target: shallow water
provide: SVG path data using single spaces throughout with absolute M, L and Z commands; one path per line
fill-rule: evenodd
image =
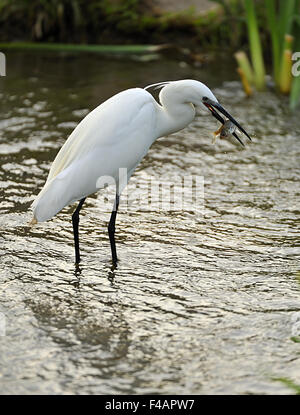
M 1 239 L 1 295 L 0 311 L 6 322 L 6 335 L 0 337 L 0 393 L 45 394 L 204 394 L 293 393 L 281 383 L 273 381 L 273 377 L 289 377 L 300 384 L 299 344 L 292 341 L 294 322 L 300 309 L 298 276 L 299 268 L 299 164 L 300 158 L 299 139 L 300 119 L 286 110 L 286 101 L 269 92 L 258 94 L 250 100 L 245 99 L 232 67 L 226 64 L 198 69 L 168 60 L 150 62 L 110 59 L 87 55 L 26 54 L 14 52 L 7 57 L 7 78 L 0 78 L 1 115 L 0 125 Z M 170 183 L 177 176 L 204 176 L 204 208 L 192 211 L 140 210 L 127 212 L 121 207 L 117 222 L 117 247 L 121 262 L 117 270 L 111 272 L 110 251 L 106 228 L 110 213 L 103 212 L 96 197 L 89 198 L 84 206 L 80 224 L 82 261 L 81 272 L 75 272 L 71 221 L 73 206 L 65 209 L 55 218 L 30 230 L 26 224 L 31 216 L 28 208 L 45 181 L 50 164 L 67 136 L 86 113 L 114 93 L 131 86 L 143 86 L 157 81 L 193 77 L 208 84 L 222 103 L 253 135 L 253 143 L 245 148 L 220 140 L 213 146 L 211 132 L 217 129 L 217 121 L 205 114 L 198 115 L 194 123 L 183 131 L 156 142 L 132 178 L 132 184 L 147 184 L 151 177 Z

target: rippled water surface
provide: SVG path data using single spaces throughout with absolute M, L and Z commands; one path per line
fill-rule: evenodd
M 300 123 L 299 114 L 291 115 L 286 108 L 286 101 L 270 92 L 262 93 L 249 100 L 245 99 L 232 67 L 225 64 L 197 69 L 172 61 L 149 62 L 113 59 L 84 55 L 24 54 L 15 52 L 7 55 L 7 77 L 0 78 L 1 117 L 0 121 L 1 243 L 1 296 L 0 311 L 6 323 L 6 335 L 0 337 L 0 392 L 30 394 L 133 394 L 292 393 L 282 383 L 273 381 L 273 377 L 289 377 L 300 384 L 299 343 L 292 341 L 295 316 L 300 310 L 298 274 L 299 266 L 299 201 Z M 110 250 L 106 227 L 110 213 L 102 211 L 97 196 L 88 198 L 82 212 L 80 228 L 82 255 L 81 273 L 75 271 L 71 219 L 74 206 L 66 208 L 52 220 L 30 229 L 27 224 L 31 217 L 29 206 L 45 181 L 50 165 L 61 145 L 79 121 L 98 104 L 120 90 L 164 80 L 182 78 L 198 79 L 208 84 L 225 107 L 253 134 L 254 141 L 245 148 L 222 140 L 212 145 L 212 132 L 218 128 L 216 120 L 203 113 L 185 130 L 156 142 L 132 178 L 132 183 L 149 183 L 150 177 L 170 183 L 177 176 L 204 176 L 204 210 L 186 211 L 127 211 L 121 207 L 117 222 L 117 246 L 121 262 L 117 270 L 111 271 Z

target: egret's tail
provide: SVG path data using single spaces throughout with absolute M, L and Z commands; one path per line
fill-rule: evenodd
M 38 222 L 42 222 L 46 221 L 50 219 L 58 213 L 64 207 L 70 203 L 67 192 L 63 185 L 63 182 L 55 178 L 47 182 L 34 201 L 31 206 L 34 216 L 30 224 L 33 225 Z
M 49 220 L 59 212 L 66 206 L 80 199 L 90 193 L 88 190 L 86 194 L 83 184 L 81 189 L 78 190 L 77 182 L 78 184 L 78 179 L 75 174 L 68 174 L 68 168 L 50 180 L 46 182 L 43 188 L 34 201 L 31 206 L 33 210 L 34 217 L 31 223 L 33 225 L 38 222 L 43 222 Z
M 34 216 L 30 224 L 32 226 L 38 222 L 42 222 L 46 221 L 50 219 L 54 216 L 65 206 L 69 203 L 68 193 L 65 188 L 63 180 L 58 180 L 60 179 L 56 177 L 46 183 L 34 201 L 31 206 Z

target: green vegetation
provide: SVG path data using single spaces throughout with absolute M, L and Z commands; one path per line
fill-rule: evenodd
M 224 31 L 217 12 L 211 11 L 205 16 L 196 17 L 193 8 L 183 13 L 170 13 L 160 14 L 154 9 L 151 0 L 43 0 L 0 0 L 0 41 L 34 41 L 71 43 L 114 44 L 135 43 L 138 38 L 138 43 L 178 43 L 186 46 L 186 39 L 196 39 L 202 44 L 217 45 L 222 38 L 228 43 L 230 32 L 224 39 Z
M 238 71 L 247 95 L 251 95 L 254 87 L 258 90 L 266 89 L 266 73 L 271 59 L 274 83 L 279 92 L 290 96 L 290 108 L 295 109 L 300 102 L 300 76 L 292 78 L 293 52 L 300 51 L 300 0 L 210 0 L 220 5 L 204 15 L 197 15 L 193 9 L 178 13 L 159 13 L 150 0 L 74 0 L 0 0 L 0 36 L 1 48 L 28 48 L 71 51 L 85 51 L 107 53 L 141 53 L 154 52 L 147 46 L 172 44 L 182 49 L 191 49 L 191 58 L 204 53 L 221 52 L 234 53 L 238 64 Z M 250 60 L 245 51 L 240 49 L 249 45 Z M 14 44 L 8 45 L 12 40 Z
M 245 38 L 245 25 L 241 16 L 243 11 L 242 0 L 214 1 L 220 5 L 201 16 L 192 8 L 180 13 L 160 13 L 151 0 L 15 0 L 0 0 L 0 42 L 23 41 L 52 42 L 91 44 L 132 44 L 137 42 L 141 44 L 154 44 L 171 43 L 186 48 L 197 49 L 205 52 L 231 48 L 233 50 L 240 46 L 241 41 Z
M 250 86 L 254 84 L 257 90 L 263 90 L 266 86 L 264 55 L 267 56 L 268 48 L 269 43 L 266 43 L 267 47 L 263 55 L 262 41 L 259 32 L 263 32 L 262 27 L 266 27 L 271 40 L 272 50 L 273 78 L 278 91 L 282 93 L 290 96 L 290 106 L 293 110 L 300 102 L 300 76 L 292 78 L 292 67 L 293 63 L 292 59 L 293 51 L 300 51 L 300 0 L 287 0 L 283 1 L 271 0 L 265 0 L 263 6 L 267 22 L 261 22 L 261 27 L 259 24 L 254 0 L 244 0 L 248 31 L 248 35 L 251 57 L 251 64 L 245 53 L 240 52 L 235 55 L 239 66 L 239 72 L 241 76 L 246 93 L 249 95 L 252 90 Z
M 246 15 L 247 19 L 248 33 L 251 55 L 254 72 L 254 76 L 249 79 L 248 78 L 249 82 L 253 79 L 258 90 L 262 90 L 265 85 L 265 70 L 263 57 L 262 52 L 262 48 L 259 34 L 257 21 L 256 17 L 254 4 L 252 0 L 245 0 Z

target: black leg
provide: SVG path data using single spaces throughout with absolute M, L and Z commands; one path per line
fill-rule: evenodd
M 108 227 L 108 232 L 110 241 L 112 256 L 112 261 L 114 266 L 117 266 L 117 261 L 118 261 L 117 257 L 115 241 L 115 223 L 118 209 L 119 205 L 119 196 L 117 193 L 116 196 L 114 207 L 111 215 L 110 220 Z
M 79 242 L 79 235 L 78 231 L 79 219 L 79 213 L 85 200 L 85 198 L 81 199 L 75 211 L 72 216 L 73 231 L 74 235 L 75 251 L 75 263 L 78 264 L 80 263 L 80 259 Z

